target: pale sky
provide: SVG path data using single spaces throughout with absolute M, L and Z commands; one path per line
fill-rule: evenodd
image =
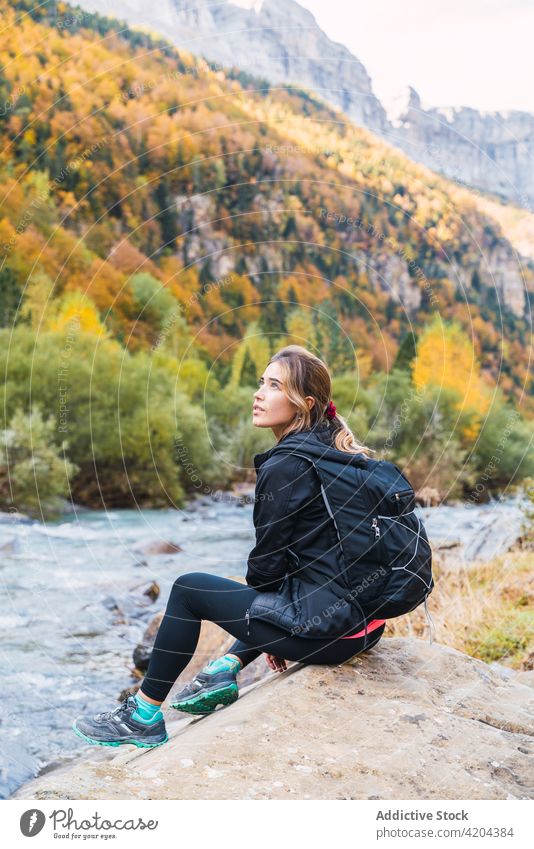
M 321 28 L 332 40 L 343 43 L 362 61 L 373 82 L 373 90 L 385 106 L 405 85 L 412 85 L 420 95 L 424 106 L 468 106 L 489 111 L 515 109 L 534 112 L 534 0 L 297 0 L 312 12 Z

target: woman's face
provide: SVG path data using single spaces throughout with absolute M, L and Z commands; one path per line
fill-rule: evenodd
M 260 378 L 258 388 L 255 393 L 252 413 L 254 425 L 258 427 L 270 427 L 277 438 L 294 418 L 298 410 L 297 406 L 290 401 L 285 392 L 284 376 L 280 364 L 276 361 L 269 364 Z M 307 396 L 308 405 L 313 407 L 313 400 L 312 396 Z

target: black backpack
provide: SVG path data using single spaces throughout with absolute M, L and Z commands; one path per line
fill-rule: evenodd
M 344 563 L 343 580 L 351 601 L 362 609 L 366 620 L 373 618 L 394 618 L 408 613 L 424 603 L 434 587 L 432 572 L 432 552 L 423 522 L 416 510 L 414 490 L 409 481 L 398 466 L 391 461 L 371 459 L 362 454 L 325 451 L 323 446 L 317 449 L 308 444 L 301 452 L 297 446 L 289 451 L 293 455 L 304 457 L 312 463 L 319 478 L 324 501 L 336 528 Z M 280 446 L 277 452 L 289 448 L 288 444 Z

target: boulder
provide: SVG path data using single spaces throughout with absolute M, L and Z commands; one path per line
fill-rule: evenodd
M 308 666 L 292 663 L 285 673 L 271 673 L 262 681 L 240 692 L 238 701 L 205 717 L 188 717 L 170 728 L 170 742 L 152 750 L 90 748 L 79 760 L 36 779 L 20 788 L 13 798 L 44 799 L 528 799 L 534 792 L 532 776 L 534 693 L 529 686 L 504 678 L 483 662 L 446 646 L 409 637 L 383 638 L 374 648 L 350 662 L 336 666 Z
M 160 594 L 160 589 L 159 585 L 156 581 L 152 581 L 143 589 L 142 594 L 150 599 L 150 601 L 155 602 L 158 598 Z
M 147 619 L 150 614 L 149 609 L 158 598 L 160 591 L 159 584 L 155 581 L 146 581 L 131 588 L 127 594 L 118 598 L 112 594 L 107 596 L 99 603 L 113 613 L 113 624 L 130 624 L 132 620 L 137 620 L 141 618 Z M 85 605 L 86 610 L 91 605 Z
M 140 544 L 135 548 L 135 552 L 144 555 L 166 555 L 178 553 L 183 550 L 180 545 L 170 541 L 160 540 L 153 540 Z
M 156 635 L 165 611 L 159 611 L 152 619 L 149 624 L 143 635 L 142 641 L 135 648 L 133 654 L 133 660 L 135 668 L 140 674 L 145 672 L 148 666 Z

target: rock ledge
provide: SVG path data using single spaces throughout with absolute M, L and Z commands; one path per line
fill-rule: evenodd
M 533 798 L 532 774 L 534 697 L 531 687 L 505 677 L 486 664 L 453 649 L 412 638 L 383 638 L 379 645 L 350 663 L 329 667 L 292 664 L 284 674 L 273 673 L 265 679 L 242 690 L 238 702 L 211 715 L 168 724 L 171 741 L 155 750 L 88 748 L 88 754 L 67 766 L 48 773 L 21 787 L 14 798 L 41 799 L 515 799 Z

